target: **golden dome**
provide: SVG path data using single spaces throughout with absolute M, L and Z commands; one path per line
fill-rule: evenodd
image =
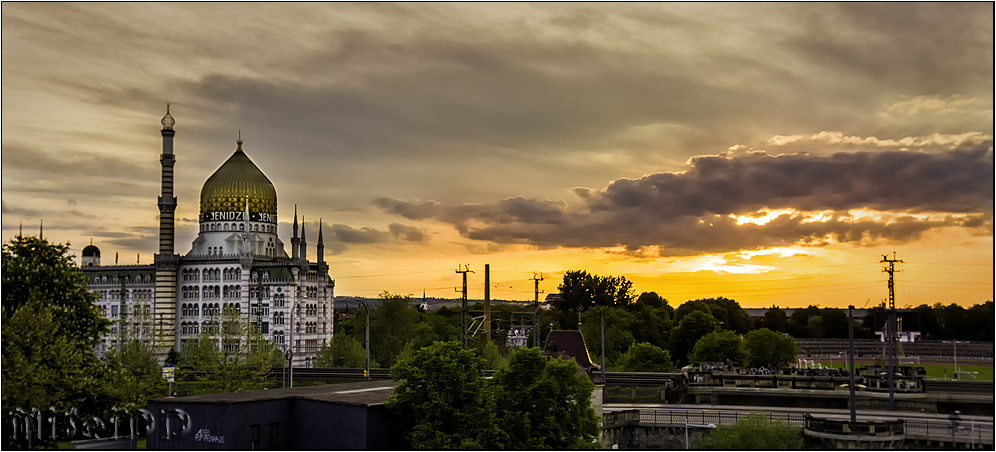
M 247 201 L 252 221 L 261 221 L 276 222 L 277 206 L 276 192 L 272 183 L 241 149 L 242 141 L 238 140 L 238 150 L 209 177 L 202 187 L 200 201 L 200 212 L 202 221 L 209 219 L 211 212 L 245 212 Z M 275 221 L 267 221 L 268 217 Z

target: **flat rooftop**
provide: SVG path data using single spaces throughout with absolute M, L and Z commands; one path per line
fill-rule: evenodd
M 241 403 L 295 398 L 360 406 L 382 405 L 394 393 L 394 389 L 401 381 L 380 380 L 367 382 L 332 384 L 242 392 L 199 395 L 193 396 L 159 398 L 153 401 L 161 403 Z

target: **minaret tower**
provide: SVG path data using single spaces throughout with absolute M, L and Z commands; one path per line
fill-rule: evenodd
M 176 276 L 179 256 L 174 255 L 174 215 L 177 199 L 173 194 L 173 168 L 175 162 L 173 152 L 173 139 L 175 132 L 173 128 L 175 121 L 169 112 L 169 104 L 167 104 L 167 111 L 161 122 L 163 127 L 161 131 L 163 146 L 161 157 L 162 175 L 162 193 L 158 199 L 158 207 L 160 212 L 159 251 L 154 257 L 156 276 L 154 314 L 162 324 L 162 341 L 155 344 L 157 353 L 166 353 L 161 348 L 173 346 L 175 341 L 176 299 Z

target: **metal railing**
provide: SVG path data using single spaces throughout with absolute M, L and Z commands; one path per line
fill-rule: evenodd
M 960 441 L 967 442 L 974 440 L 980 442 L 992 443 L 994 439 L 994 423 L 974 420 L 961 420 L 954 424 L 950 421 L 940 420 L 914 419 L 905 419 L 905 430 L 906 434 L 923 435 L 938 439 L 955 437 Z M 715 424 L 716 426 L 734 424 L 750 415 L 748 412 L 699 410 L 641 410 L 639 419 L 642 424 L 669 426 L 684 425 L 685 423 L 702 425 Z M 805 413 L 775 412 L 758 412 L 772 421 L 783 421 L 791 425 L 801 427 L 805 426 Z

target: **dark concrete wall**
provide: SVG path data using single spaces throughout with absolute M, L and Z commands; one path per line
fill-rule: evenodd
M 260 429 L 259 448 L 269 449 L 269 424 L 275 422 L 279 424 L 277 449 L 403 449 L 405 444 L 401 420 L 383 406 L 368 407 L 301 399 L 289 399 L 235 403 L 183 403 L 181 399 L 167 402 L 150 402 L 148 410 L 156 415 L 156 432 L 147 438 L 147 449 L 252 449 L 250 425 L 258 424 Z M 189 417 L 189 431 L 181 436 L 178 431 L 180 422 L 176 415 L 169 416 L 173 434 L 167 437 L 163 425 L 166 414 L 181 408 Z M 223 439 L 223 443 L 210 442 L 196 436 L 202 430 Z

